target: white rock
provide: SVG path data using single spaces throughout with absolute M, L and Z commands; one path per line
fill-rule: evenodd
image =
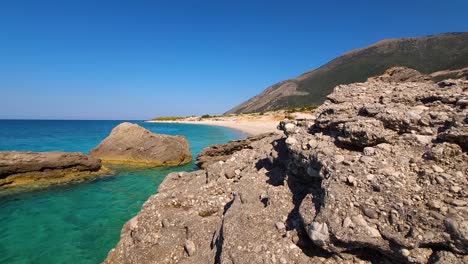
M 334 157 L 335 163 L 339 164 L 340 163 L 344 161 L 345 159 L 343 155 L 335 155 Z
M 436 172 L 440 173 L 444 172 L 444 169 L 437 165 L 432 165 L 432 169 Z
M 313 242 L 315 244 L 318 246 L 322 246 L 326 244 L 329 240 L 329 236 L 328 227 L 326 223 L 312 222 L 312 224 L 308 225 L 306 228 L 307 233 L 309 237 Z
M 189 256 L 191 256 L 195 253 L 196 249 L 194 242 L 190 240 L 186 240 L 184 247 Z
M 289 137 L 285 140 L 286 144 L 292 145 L 297 144 L 297 140 L 293 137 Z
M 408 257 L 410 255 L 410 251 L 407 249 L 401 249 L 401 252 L 403 256 Z
M 282 230 L 286 228 L 284 223 L 282 222 L 277 222 L 275 225 L 278 230 Z
M 375 149 L 372 147 L 365 147 L 363 151 L 364 155 L 369 156 L 371 156 L 375 154 Z
M 296 126 L 292 123 L 289 123 L 285 124 L 284 128 L 287 133 L 293 133 L 295 129 Z
M 347 228 L 351 226 L 352 222 L 350 218 L 348 217 L 346 217 L 343 221 L 342 226 L 344 227 L 342 228 Z
M 415 138 L 417 142 L 420 142 L 418 143 L 426 145 L 431 143 L 433 139 L 433 137 L 432 136 L 418 135 L 414 135 Z

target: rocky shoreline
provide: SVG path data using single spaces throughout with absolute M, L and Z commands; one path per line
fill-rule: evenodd
M 13 152 L 0 152 L 0 190 L 14 188 L 35 188 L 48 186 L 58 184 L 80 181 L 111 172 L 101 164 L 101 160 L 87 156 L 81 153 L 53 152 Z
M 467 190 L 468 157 L 466 153 L 468 134 L 468 80 L 445 80 L 436 84 L 414 70 L 395 67 L 379 77 L 360 83 L 338 86 L 323 105 L 316 110 L 313 119 L 281 122 L 279 127 L 285 135 L 267 134 L 251 139 L 211 147 L 202 151 L 196 161 L 203 170 L 169 174 L 159 188 L 158 193 L 150 197 L 138 214 L 124 225 L 119 243 L 110 252 L 104 263 L 468 263 L 468 195 Z
M 173 136 L 153 133 L 135 124 L 124 122 L 115 127 L 107 138 L 90 151 L 88 155 L 82 153 L 54 152 L 26 152 L 6 151 L 0 152 L 0 190 L 19 188 L 27 190 L 37 188 L 47 187 L 53 185 L 82 181 L 106 174 L 112 174 L 112 172 L 102 164 L 113 164 L 154 167 L 159 166 L 178 166 L 190 162 L 192 157 L 187 139 L 181 136 Z

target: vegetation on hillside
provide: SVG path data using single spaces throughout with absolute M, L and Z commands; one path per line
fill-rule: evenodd
M 463 68 L 468 66 L 468 32 L 463 33 L 452 33 L 416 38 L 410 38 L 386 40 L 361 49 L 348 52 L 317 69 L 308 72 L 296 78 L 281 82 L 271 86 L 261 94 L 234 108 L 226 113 L 243 113 L 285 109 L 307 105 L 320 105 L 337 85 L 366 81 L 370 77 L 380 75 L 387 69 L 394 66 L 405 66 L 419 71 L 426 74 L 442 70 L 450 70 Z M 263 95 L 280 88 L 285 82 L 296 83 L 298 92 L 306 92 L 306 95 L 295 95 L 280 97 L 265 104 L 261 104 Z
M 152 119 L 154 121 L 174 121 L 183 119 L 186 117 L 172 116 L 165 116 L 161 117 L 157 117 Z

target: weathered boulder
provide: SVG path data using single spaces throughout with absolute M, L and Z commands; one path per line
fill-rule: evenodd
M 101 166 L 101 162 L 99 159 L 87 156 L 81 153 L 51 152 L 0 152 L 0 189 L 4 189 L 14 187 L 41 187 L 50 185 L 82 180 L 89 177 L 99 175 L 108 171 Z
M 111 131 L 110 135 L 106 138 L 97 146 L 89 152 L 89 156 L 100 158 L 104 163 L 127 164 L 157 166 L 177 166 L 190 162 L 192 157 L 190 151 L 189 144 L 186 138 L 182 136 L 173 136 L 153 133 L 138 125 L 126 122 L 120 124 Z

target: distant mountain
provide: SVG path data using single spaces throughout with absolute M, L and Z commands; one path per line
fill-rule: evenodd
M 334 87 L 340 84 L 346 84 L 365 81 L 369 77 L 379 75 L 392 66 L 406 66 L 427 74 L 438 71 L 460 69 L 468 66 L 468 32 L 461 33 L 450 33 L 421 37 L 394 39 L 383 40 L 367 47 L 350 51 L 334 59 L 321 67 L 305 73 L 296 78 L 279 82 L 267 88 L 261 93 L 241 104 L 226 112 L 226 114 L 256 112 L 308 106 L 321 104 L 327 95 L 331 93 Z

